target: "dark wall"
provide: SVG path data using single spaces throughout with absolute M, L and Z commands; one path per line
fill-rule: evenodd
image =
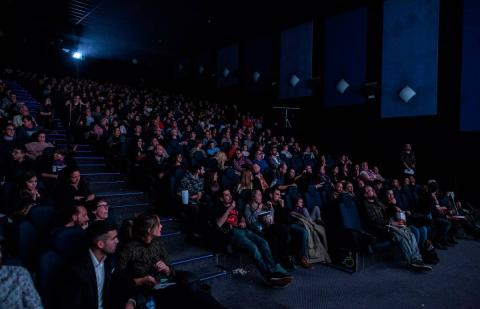
M 336 154 L 345 151 L 351 153 L 355 160 L 367 159 L 375 164 L 379 164 L 387 176 L 397 176 L 399 155 L 403 143 L 413 143 L 419 162 L 419 175 L 421 182 L 433 178 L 439 180 L 447 188 L 454 189 L 478 201 L 472 176 L 480 173 L 480 166 L 478 162 L 480 137 L 478 133 L 460 133 L 459 126 L 461 75 L 461 58 L 463 1 L 453 0 L 440 0 L 440 20 L 438 74 L 438 112 L 436 116 L 409 117 L 380 119 L 380 89 L 377 93 L 377 99 L 362 105 L 334 108 L 324 108 L 323 96 L 324 38 L 323 18 L 360 6 L 355 4 L 337 11 L 327 12 L 315 18 L 313 62 L 313 96 L 300 99 L 278 101 L 278 85 L 274 85 L 262 96 L 247 95 L 243 85 L 215 91 L 218 98 L 224 102 L 236 103 L 248 110 L 254 110 L 268 116 L 272 122 L 284 123 L 281 114 L 272 110 L 272 106 L 283 105 L 301 107 L 301 111 L 292 113 L 290 120 L 295 127 L 286 133 L 301 136 L 303 140 L 314 142 L 320 145 L 321 149 Z M 368 8 L 367 67 L 366 81 L 381 81 L 382 60 L 383 12 L 383 1 L 366 1 Z M 280 48 L 278 37 L 280 28 L 270 34 L 276 39 L 273 48 L 277 55 Z M 276 58 L 274 72 L 278 81 L 279 62 Z

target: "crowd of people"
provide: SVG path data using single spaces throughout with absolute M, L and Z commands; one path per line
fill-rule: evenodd
M 444 250 L 455 245 L 460 230 L 474 238 L 480 238 L 479 211 L 467 202 L 458 200 L 452 192 L 442 191 L 434 179 L 419 185 L 416 180 L 417 162 L 411 145 L 406 143 L 397 158 L 387 159 L 381 164 L 399 166 L 397 176 L 382 175 L 379 166 L 371 167 L 368 161 L 355 162 L 346 154 L 329 155 L 313 143 L 300 142 L 296 136 L 287 136 L 268 127 L 262 116 L 242 111 L 237 106 L 223 105 L 156 90 L 102 82 L 18 72 L 15 77 L 30 88 L 41 102 L 39 112 L 34 118 L 4 82 L 0 82 L 0 113 L 3 135 L 0 141 L 2 189 L 1 211 L 10 221 L 8 231 L 29 219 L 33 211 L 42 205 L 51 205 L 59 215 L 55 228 L 46 237 L 55 238 L 70 228 L 85 231 L 85 245 L 71 264 L 74 273 L 60 302 L 63 307 L 96 308 L 115 306 L 130 308 L 148 303 L 150 297 L 169 303 L 181 302 L 185 292 L 193 296 L 189 299 L 209 307 L 222 307 L 188 274 L 177 273 L 169 263 L 165 247 L 160 239 L 161 225 L 158 215 L 169 214 L 179 218 L 190 241 L 217 251 L 239 250 L 249 255 L 268 284 L 274 287 L 285 287 L 293 281 L 295 267 L 311 269 L 313 263 L 331 263 L 336 250 L 348 247 L 361 251 L 382 240 L 400 245 L 409 269 L 428 272 L 438 260 L 434 250 Z M 144 214 L 125 223 L 128 232 L 120 235 L 110 221 L 107 201 L 96 197 L 83 179 L 72 155 L 80 143 L 90 143 L 97 153 L 104 155 L 109 169 L 122 171 L 129 177 L 130 185 L 147 192 L 155 209 L 155 214 Z M 54 115 L 60 114 L 69 132 L 65 147 L 47 142 L 45 133 L 52 129 Z M 151 287 L 163 282 L 176 282 L 174 286 L 152 292 Z M 114 287 L 126 291 L 121 297 L 109 298 Z M 354 219 L 359 221 L 354 234 L 345 222 Z M 344 205 L 354 205 L 355 212 L 342 212 Z M 30 271 L 36 271 L 32 265 L 26 264 Z M 31 308 L 41 303 L 37 298 Z M 15 247 L 13 238 L 8 247 Z M 110 259 L 116 255 L 118 263 Z M 0 288 L 0 298 L 5 295 Z

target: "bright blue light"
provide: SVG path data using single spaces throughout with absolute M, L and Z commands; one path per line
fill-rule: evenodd
M 82 59 L 83 56 L 81 52 L 76 51 L 76 52 L 73 53 L 72 56 L 74 59 Z

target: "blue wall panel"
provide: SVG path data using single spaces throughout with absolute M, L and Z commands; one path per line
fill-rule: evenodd
M 384 2 L 383 56 L 382 79 L 382 96 L 381 113 L 382 117 L 423 116 L 437 114 L 437 78 L 438 56 L 439 7 L 439 0 L 392 0 Z M 403 102 L 398 96 L 399 91 L 407 84 L 416 92 L 416 96 L 407 103 Z
M 217 59 L 217 87 L 223 87 L 230 86 L 238 84 L 239 78 L 238 79 L 239 63 L 239 44 L 233 44 L 226 47 L 222 48 L 218 50 Z M 228 74 L 224 73 L 228 72 Z
M 245 68 L 245 84 L 249 92 L 258 92 L 270 88 L 272 81 L 273 57 L 273 41 L 272 37 L 267 36 L 263 37 L 259 37 L 249 41 L 245 42 L 244 50 Z M 257 81 L 254 80 L 254 75 L 258 76 Z M 256 71 L 258 75 L 255 74 Z
M 357 10 L 344 13 L 340 15 L 329 18 L 325 21 L 325 48 L 324 91 L 324 102 L 325 106 L 330 107 L 350 105 L 365 103 L 366 99 L 362 89 L 366 80 L 367 38 L 367 8 L 362 8 Z M 337 84 L 343 78 L 350 86 L 342 95 L 337 89 Z
M 280 65 L 280 98 L 284 99 L 308 96 L 312 95 L 312 91 L 309 84 L 312 76 L 313 30 L 313 22 L 310 22 L 281 32 Z M 293 74 L 300 80 L 296 86 L 292 88 L 290 81 Z
M 476 0 L 464 0 L 463 40 L 462 61 L 462 77 L 461 100 L 460 125 L 461 131 L 480 131 L 480 93 L 478 84 L 480 80 L 480 24 L 479 20 L 480 14 L 480 1 Z

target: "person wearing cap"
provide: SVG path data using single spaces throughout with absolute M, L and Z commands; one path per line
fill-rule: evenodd
M 0 234 L 0 305 L 2 308 L 17 309 L 36 309 L 43 308 L 40 297 L 34 286 L 31 276 L 25 268 L 18 266 L 2 265 L 3 260 L 2 257 L 2 246 L 4 239 L 3 235 Z

